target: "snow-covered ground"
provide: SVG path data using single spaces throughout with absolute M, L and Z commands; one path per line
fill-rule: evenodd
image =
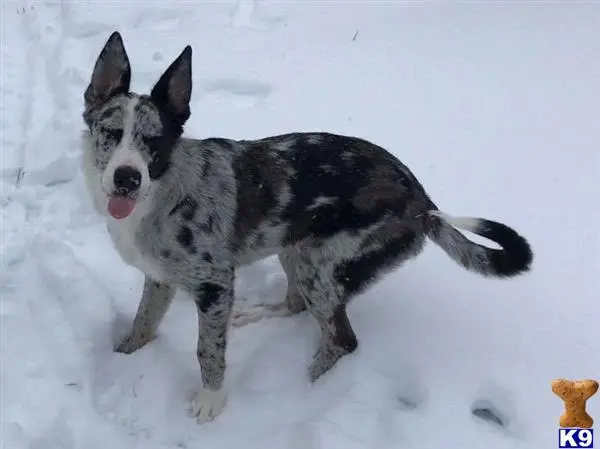
M 233 2 L 99 1 L 43 2 L 2 0 L 1 157 L 1 413 L 0 446 L 7 449 L 204 448 L 319 449 L 555 448 L 562 403 L 549 389 L 553 378 L 600 378 L 600 146 L 600 2 L 535 2 L 419 3 L 245 1 Z M 184 413 L 185 404 L 200 382 L 195 352 L 197 322 L 194 307 L 181 294 L 165 319 L 158 339 L 130 357 L 112 352 L 113 339 L 129 326 L 139 300 L 142 275 L 120 261 L 87 198 L 78 168 L 83 93 L 99 50 L 113 30 L 121 31 L 133 66 L 133 90 L 146 91 L 187 43 L 194 47 L 194 92 L 188 136 L 254 138 L 291 131 L 321 130 L 360 136 L 390 149 L 412 168 L 439 206 L 452 214 L 484 216 L 509 223 L 530 239 L 536 254 L 533 273 L 510 281 L 485 280 L 460 269 L 431 243 L 420 258 L 394 273 L 353 302 L 348 312 L 361 342 L 358 350 L 313 386 L 305 373 L 319 336 L 314 322 L 307 314 L 259 322 L 233 332 L 228 354 L 230 401 L 219 419 L 202 427 Z M 250 301 L 278 301 L 285 292 L 285 280 L 275 257 L 240 271 L 237 295 Z M 588 411 L 600 423 L 600 393 L 588 402 Z

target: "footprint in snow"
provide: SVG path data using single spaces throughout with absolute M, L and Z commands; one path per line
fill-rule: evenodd
M 492 427 L 509 433 L 515 436 L 522 433 L 522 424 L 516 420 L 517 413 L 511 397 L 511 392 L 499 385 L 493 382 L 489 382 L 480 387 L 477 395 L 471 406 L 470 412 L 476 421 L 482 422 Z
M 474 402 L 471 408 L 471 412 L 473 416 L 478 418 L 491 424 L 501 427 L 506 427 L 509 423 L 508 417 L 495 406 L 493 402 L 485 399 L 479 399 Z
M 150 9 L 140 12 L 137 16 L 132 25 L 134 29 L 138 29 L 158 31 L 170 31 L 182 28 L 188 18 L 193 17 L 193 10 L 181 6 L 172 10 L 158 9 Z
M 247 81 L 232 79 L 221 79 L 206 82 L 203 89 L 206 96 L 214 96 L 221 100 L 229 101 L 236 107 L 241 109 L 250 108 L 254 106 L 260 102 L 265 100 L 271 92 L 272 88 L 270 84 L 264 82 L 254 81 Z
M 263 7 L 255 0 L 239 0 L 230 11 L 230 24 L 234 27 L 248 28 L 257 31 L 271 31 L 280 23 L 284 22 L 284 15 L 273 15 L 273 13 L 267 13 L 268 10 Z
M 380 367 L 376 370 L 389 381 L 390 393 L 395 409 L 409 412 L 415 410 L 423 405 L 427 397 L 427 390 L 422 383 L 418 370 L 413 367 L 403 363 L 393 366 L 393 370 L 388 367 L 384 368 Z
M 398 405 L 401 410 L 408 411 L 415 411 L 425 400 L 426 392 L 423 386 L 420 382 L 415 372 L 405 372 L 405 376 L 397 385 L 395 396 Z
M 67 37 L 78 38 L 88 38 L 109 33 L 111 29 L 110 25 L 103 22 L 89 21 L 84 22 L 71 22 L 66 24 L 65 29 L 65 34 Z

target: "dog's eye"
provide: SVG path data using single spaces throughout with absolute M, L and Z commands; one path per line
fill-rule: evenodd
M 105 131 L 109 138 L 117 142 L 120 142 L 123 136 L 123 130 L 115 129 L 106 129 Z

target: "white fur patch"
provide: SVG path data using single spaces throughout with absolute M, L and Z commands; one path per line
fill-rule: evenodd
M 205 423 L 213 420 L 220 415 L 224 408 L 227 400 L 227 395 L 224 389 L 215 391 L 202 388 L 196 395 L 191 402 L 188 411 L 191 415 L 196 417 L 199 424 Z
M 336 202 L 337 198 L 333 197 L 320 196 L 316 198 L 315 198 L 313 202 L 310 206 L 307 207 L 307 210 L 310 210 L 315 209 L 321 206 L 326 205 L 334 204 Z
M 148 167 L 146 162 L 139 151 L 135 149 L 133 144 L 135 116 L 135 108 L 139 101 L 137 98 L 133 98 L 128 101 L 125 113 L 123 136 L 118 146 L 112 154 L 107 166 L 102 176 L 102 189 L 109 194 L 115 191 L 114 180 L 114 173 L 117 168 L 121 166 L 130 166 L 138 170 L 142 176 L 138 197 L 142 198 L 147 194 L 150 187 L 150 181 Z
M 469 217 L 455 217 L 447 214 L 438 210 L 433 210 L 428 212 L 430 214 L 438 217 L 447 223 L 455 227 L 471 232 L 476 233 L 479 228 L 481 224 L 481 220 L 477 218 Z
M 137 204 L 131 215 L 121 220 L 117 220 L 111 217 L 107 217 L 107 228 L 116 249 L 119 254 L 125 263 L 137 268 L 154 280 L 160 282 L 164 280 L 165 276 L 157 262 L 143 255 L 140 251 L 135 241 L 135 235 L 140 222 L 147 213 L 147 208 L 153 203 L 149 200 Z
M 87 129 L 82 135 L 83 156 L 82 161 L 82 170 L 86 186 L 91 197 L 94 208 L 98 213 L 104 216 L 106 215 L 107 199 L 106 193 L 102 191 L 101 183 L 102 175 L 100 171 L 96 168 L 95 161 L 94 151 L 92 147 L 91 137 Z
M 235 306 L 232 312 L 231 325 L 234 327 L 242 327 L 248 324 L 256 322 L 266 318 L 286 317 L 293 314 L 284 302 L 280 304 L 267 306 L 268 305 L 254 305 L 246 307 Z
M 149 193 L 150 187 L 150 181 L 147 165 L 139 152 L 130 148 L 133 135 L 134 110 L 138 100 L 133 98 L 128 103 L 122 140 L 110 159 L 109 163 L 103 173 L 96 168 L 93 149 L 89 133 L 85 132 L 82 137 L 84 146 L 84 151 L 82 167 L 85 180 L 95 208 L 107 221 L 107 228 L 115 248 L 123 261 L 129 265 L 137 268 L 156 281 L 164 281 L 164 275 L 157 262 L 145 257 L 140 251 L 135 242 L 135 235 L 140 222 L 147 213 L 147 209 L 152 203 Z M 142 178 L 138 200 L 132 214 L 121 220 L 116 220 L 107 213 L 108 195 L 115 190 L 113 179 L 115 169 L 121 165 L 131 165 L 140 171 Z

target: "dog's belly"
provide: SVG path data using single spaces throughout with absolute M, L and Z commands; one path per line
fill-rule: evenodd
M 165 280 L 165 275 L 158 263 L 142 253 L 136 245 L 134 237 L 134 230 L 126 223 L 108 223 L 107 227 L 113 243 L 122 260 L 129 265 L 139 269 L 146 275 L 158 282 Z
M 250 265 L 268 257 L 273 256 L 277 254 L 282 251 L 282 247 L 275 247 L 271 248 L 261 248 L 249 251 L 243 253 L 238 256 L 238 261 L 237 265 L 240 267 Z
M 266 258 L 278 254 L 284 249 L 281 244 L 285 228 L 281 227 L 273 227 L 271 228 L 264 228 L 260 229 L 261 232 L 249 238 L 245 247 L 237 255 L 237 265 L 242 266 L 249 265 Z M 260 238 L 256 237 L 260 234 Z

